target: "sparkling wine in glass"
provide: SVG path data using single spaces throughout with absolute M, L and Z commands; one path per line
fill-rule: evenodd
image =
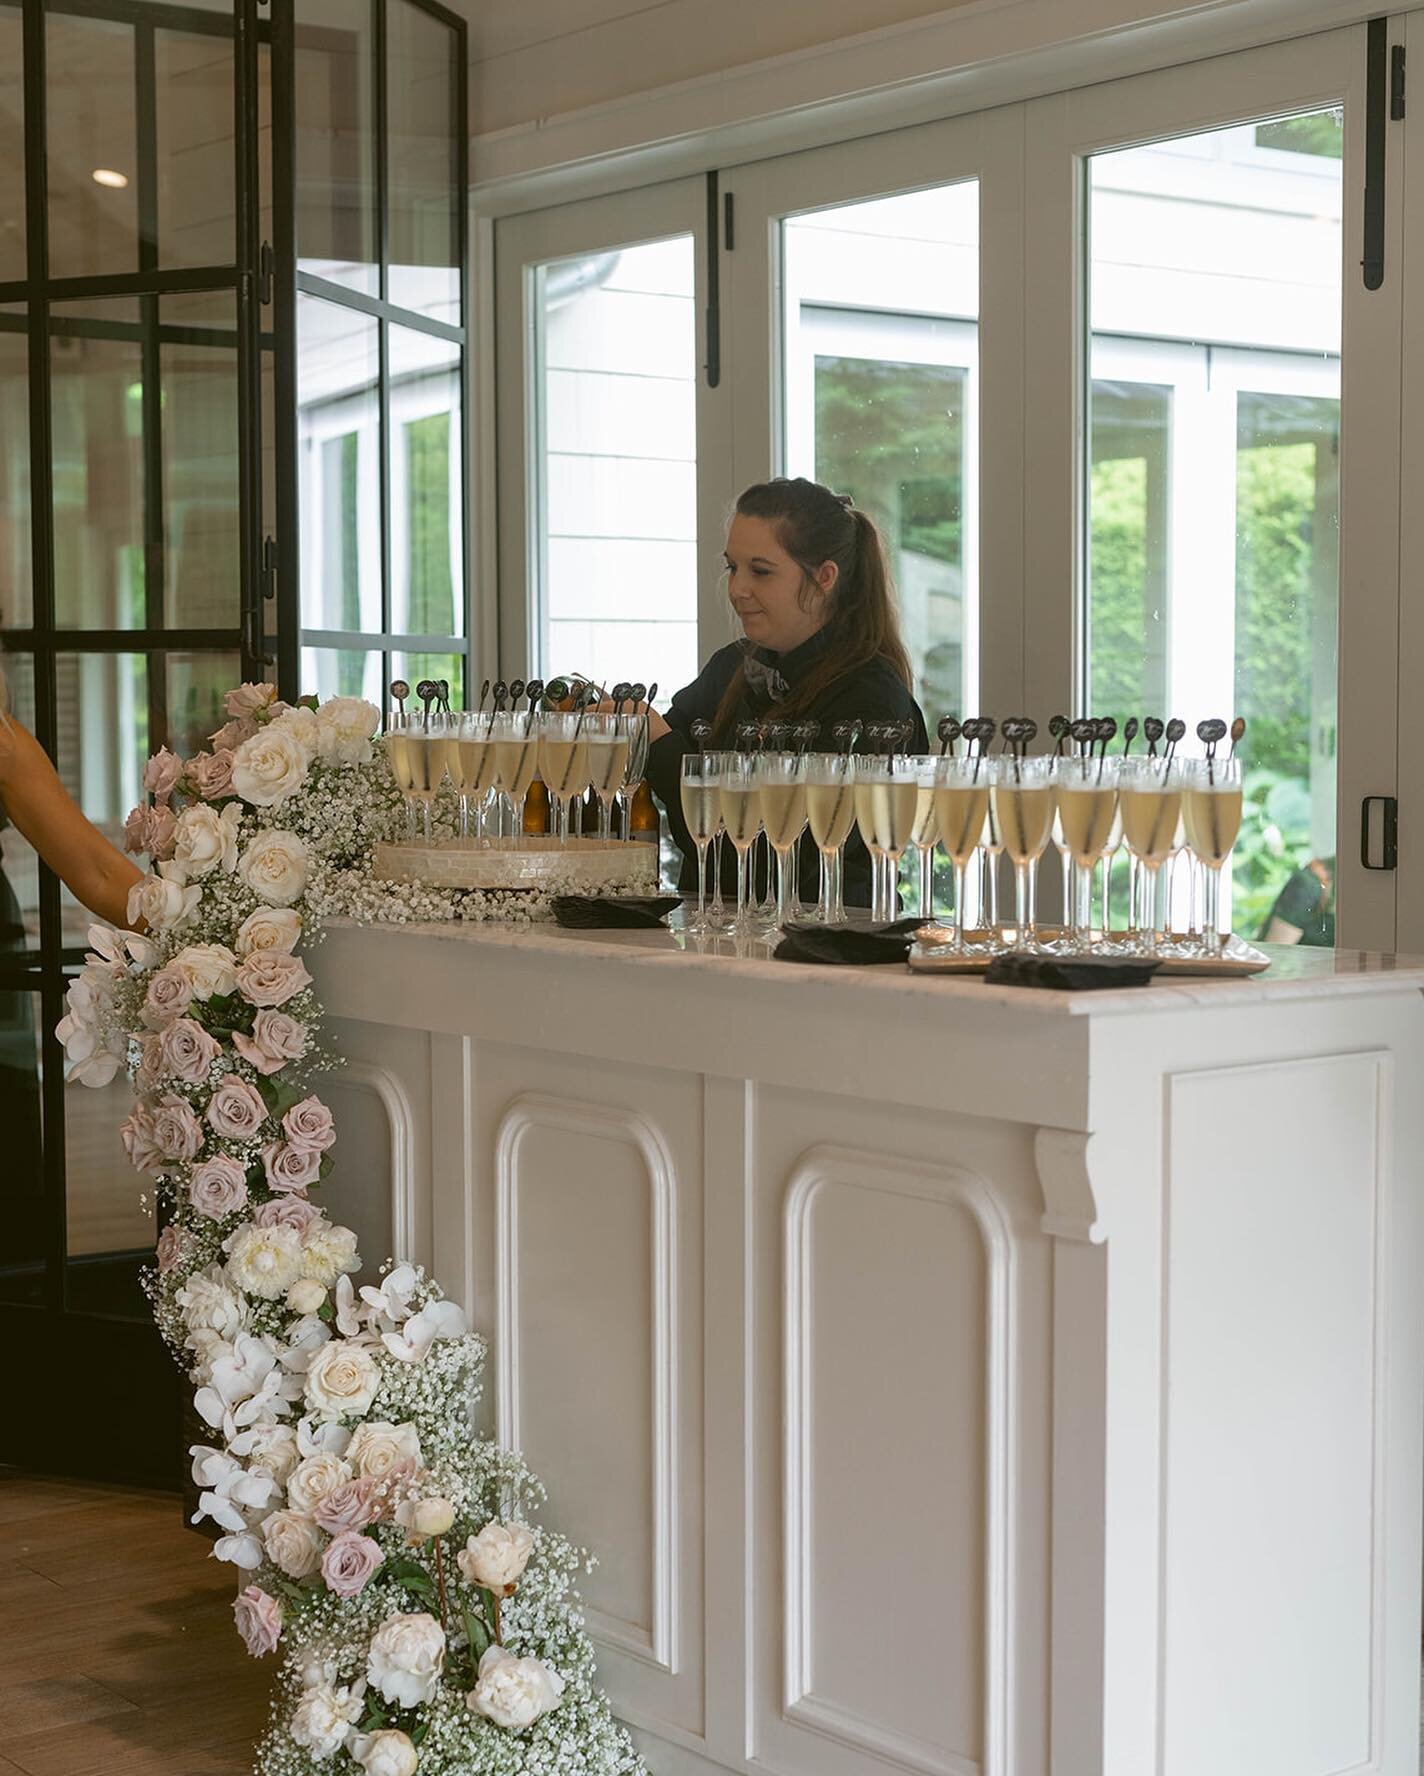
M 805 760 L 805 782 L 809 828 L 820 857 L 820 877 L 817 919 L 824 924 L 844 924 L 846 916 L 843 898 L 843 849 L 855 821 L 855 759 L 850 753 L 808 754 Z
M 732 930 L 746 935 L 756 927 L 753 910 L 749 904 L 748 855 L 761 829 L 759 797 L 754 775 L 754 755 L 740 753 L 726 755 L 724 768 L 719 785 L 719 810 L 726 838 L 734 846 L 737 862 L 737 903 Z
M 1136 919 L 1141 953 L 1156 957 L 1161 954 L 1164 919 L 1162 868 L 1173 847 L 1182 808 L 1183 764 L 1161 756 L 1123 760 L 1121 764 L 1119 789 L 1124 839 L 1138 866 L 1137 877 L 1141 907 Z
M 687 928 L 703 933 L 713 927 L 708 914 L 706 891 L 707 848 L 716 834 L 721 817 L 720 788 L 723 766 L 723 754 L 694 752 L 683 755 L 680 787 L 681 806 L 684 820 L 697 851 L 698 905 L 694 923 L 689 920 Z
M 1183 807 L 1188 842 L 1203 870 L 1205 890 L 1203 921 L 1203 943 L 1207 956 L 1220 957 L 1224 940 L 1230 933 L 1229 907 L 1223 921 L 1221 902 L 1221 872 L 1238 838 L 1243 808 L 1241 764 L 1239 759 L 1191 761 L 1186 767 Z
M 933 871 L 934 851 L 938 837 L 935 801 L 936 767 L 938 760 L 932 755 L 911 755 L 917 767 L 917 794 L 915 814 L 910 836 L 910 845 L 916 855 L 919 896 L 919 916 L 927 922 L 933 920 Z
M 792 917 L 793 852 L 808 821 L 807 795 L 803 758 L 792 752 L 763 752 L 757 756 L 755 774 L 763 829 L 775 860 L 777 889 L 774 919 L 777 929 L 788 924 Z
M 510 807 L 512 818 L 512 843 L 518 845 L 522 839 L 524 803 L 538 768 L 539 741 L 529 715 L 502 715 L 496 718 L 492 733 L 499 787 Z
M 1050 839 L 1054 814 L 1053 759 L 1012 756 L 1000 758 L 991 795 L 991 809 L 996 818 L 1004 849 L 1013 863 L 1015 874 L 1015 950 L 1020 952 L 1037 950 L 1035 900 L 1037 863 Z
M 1054 772 L 1057 803 L 1056 825 L 1060 828 L 1071 868 L 1070 939 L 1072 950 L 1085 953 L 1092 948 L 1092 884 L 1097 864 L 1111 842 L 1118 813 L 1118 759 L 1089 755 L 1057 759 Z
M 572 806 L 588 789 L 590 780 L 589 727 L 599 718 L 552 712 L 540 718 L 539 745 L 539 774 L 549 793 L 555 812 L 555 833 L 560 839 L 567 840 L 570 834 Z
M 411 723 L 417 723 L 423 718 L 400 709 L 391 711 L 388 718 L 385 745 L 392 775 L 402 794 L 405 809 L 407 842 L 413 844 L 417 835 L 417 819 L 410 749 Z
M 872 860 L 872 922 L 888 923 L 897 916 L 897 882 L 899 861 L 913 830 L 918 799 L 918 761 L 901 755 L 871 756 L 858 761 L 855 789 L 857 823 Z
M 958 954 L 965 950 L 967 883 L 968 868 L 983 839 L 990 808 L 990 792 L 997 764 L 993 760 L 945 756 L 935 761 L 934 797 L 938 838 L 954 869 L 954 936 L 951 948 Z

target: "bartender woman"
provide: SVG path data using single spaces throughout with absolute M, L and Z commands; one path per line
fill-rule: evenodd
M 696 891 L 696 849 L 682 817 L 680 795 L 682 758 L 698 748 L 691 735 L 694 721 L 713 725 L 708 750 L 733 748 L 737 729 L 744 723 L 817 722 L 820 736 L 810 749 L 836 750 L 832 728 L 844 721 L 909 723 L 908 751 L 924 752 L 928 744 L 923 716 L 910 690 L 911 675 L 879 531 L 869 516 L 819 483 L 797 477 L 750 486 L 738 499 L 725 546 L 728 597 L 744 636 L 714 654 L 696 680 L 675 695 L 665 717 L 652 712 L 646 774 L 684 856 L 678 888 Z M 870 904 L 870 858 L 854 828 L 843 853 L 845 902 Z M 815 900 L 820 863 L 813 847 L 801 846 L 802 897 Z M 735 854 L 723 846 L 723 889 L 735 891 Z

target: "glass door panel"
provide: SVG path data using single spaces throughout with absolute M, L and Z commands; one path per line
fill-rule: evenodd
M 1093 714 L 1182 716 L 1190 737 L 1201 718 L 1245 716 L 1246 812 L 1232 873 L 1234 925 L 1243 935 L 1319 943 L 1334 940 L 1342 251 L 1342 112 L 1318 109 L 1093 155 L 1089 161 L 1090 347 L 1087 486 L 1086 700 Z

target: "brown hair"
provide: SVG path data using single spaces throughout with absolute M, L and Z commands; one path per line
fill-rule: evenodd
M 775 479 L 748 487 L 736 501 L 735 514 L 770 522 L 781 545 L 803 571 L 802 608 L 809 608 L 817 571 L 827 560 L 835 563 L 839 573 L 828 600 L 828 615 L 820 632 L 824 646 L 804 679 L 777 705 L 777 712 L 791 718 L 811 709 L 835 680 L 878 659 L 884 662 L 908 689 L 912 681 L 909 659 L 900 635 L 898 615 L 881 535 L 872 518 L 822 484 L 801 477 Z M 714 725 L 719 738 L 728 734 L 747 687 L 745 665 L 738 666 L 719 704 Z

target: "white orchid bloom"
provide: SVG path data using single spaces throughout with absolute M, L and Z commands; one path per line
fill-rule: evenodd
M 319 1454 L 329 1454 L 343 1458 L 352 1435 L 351 1430 L 337 1422 L 318 1422 L 306 1415 L 297 1422 L 296 1431 L 298 1451 L 303 1458 Z
M 361 1298 L 376 1315 L 384 1316 L 394 1327 L 411 1315 L 410 1299 L 420 1280 L 413 1266 L 403 1263 L 393 1268 L 384 1279 L 380 1287 L 363 1286 L 360 1291 Z
M 244 1513 L 266 1511 L 280 1496 L 280 1489 L 270 1474 L 260 1470 L 251 1472 L 225 1451 L 207 1446 L 193 1446 L 193 1479 L 202 1489 L 197 1510 L 191 1520 L 196 1523 L 207 1517 L 234 1535 L 245 1534 L 251 1519 Z
M 244 1570 L 254 1571 L 263 1563 L 265 1555 L 261 1538 L 252 1531 L 248 1530 L 219 1537 L 213 1547 L 212 1555 L 215 1559 L 233 1564 Z
M 362 1330 L 362 1317 L 355 1305 L 355 1293 L 349 1275 L 343 1274 L 337 1280 L 333 1297 L 335 1324 L 342 1337 L 355 1338 Z
M 332 1337 L 330 1329 L 318 1314 L 308 1314 L 293 1322 L 287 1333 L 287 1344 L 281 1359 L 283 1366 L 291 1376 L 304 1376 L 315 1352 Z
M 302 1389 L 300 1379 L 289 1375 L 279 1365 L 277 1353 L 270 1340 L 239 1332 L 234 1342 L 231 1355 L 220 1356 L 212 1363 L 210 1385 L 198 1390 L 193 1403 L 208 1425 L 222 1428 L 226 1438 L 231 1439 L 241 1427 L 285 1416 Z
M 390 1353 L 399 1360 L 412 1363 L 423 1362 L 435 1339 L 461 1337 L 468 1329 L 463 1309 L 453 1302 L 441 1300 L 429 1303 L 407 1321 L 401 1332 L 388 1332 L 383 1335 L 383 1342 Z

